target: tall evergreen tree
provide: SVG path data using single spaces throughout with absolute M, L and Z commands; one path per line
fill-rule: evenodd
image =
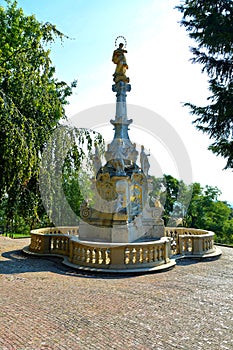
M 202 107 L 198 107 L 191 103 L 184 104 L 189 107 L 192 114 L 197 117 L 194 121 L 194 123 L 198 129 L 208 134 L 213 141 L 209 148 L 215 154 L 220 155 L 226 159 L 226 164 L 225 168 L 233 168 L 233 70 L 233 0 L 185 0 L 176 8 L 181 12 L 183 17 L 180 22 L 186 29 L 190 37 L 196 41 L 196 46 L 192 47 L 191 51 L 193 55 L 192 62 L 202 64 L 202 71 L 207 73 L 209 77 L 209 89 L 212 95 L 208 97 L 209 105 Z

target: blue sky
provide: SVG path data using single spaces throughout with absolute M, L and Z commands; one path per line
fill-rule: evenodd
M 224 160 L 212 154 L 207 148 L 210 143 L 208 137 L 197 131 L 191 123 L 192 119 L 186 108 L 182 107 L 182 102 L 192 102 L 200 105 L 205 104 L 208 95 L 207 84 L 207 77 L 201 73 L 201 67 L 190 63 L 190 56 L 189 47 L 193 44 L 187 36 L 184 28 L 180 27 L 178 23 L 181 15 L 174 7 L 179 4 L 179 0 L 117 0 L 42 0 L 38 1 L 26 0 L 18 0 L 18 4 L 23 8 L 26 14 L 35 14 L 38 21 L 55 23 L 57 28 L 73 40 L 65 40 L 62 46 L 58 41 L 52 47 L 51 57 L 56 69 L 57 78 L 69 82 L 78 78 L 78 86 L 75 93 L 70 100 L 70 104 L 67 108 L 67 115 L 71 117 L 82 110 L 106 103 L 114 103 L 115 97 L 111 90 L 113 72 L 115 68 L 111 60 L 115 38 L 120 35 L 125 36 L 128 43 L 127 47 L 128 51 L 127 58 L 129 66 L 128 74 L 131 80 L 132 90 L 128 95 L 128 103 L 148 108 L 163 117 L 179 135 L 183 141 L 192 164 L 193 174 L 193 181 L 199 182 L 203 185 L 217 186 L 222 192 L 221 200 L 233 201 L 232 171 L 222 171 L 225 164 Z M 177 176 L 173 171 L 173 167 L 169 168 L 169 160 L 165 164 L 161 164 L 162 172 Z M 142 133 L 142 138 L 153 143 L 147 135 Z M 151 144 L 145 144 L 147 149 L 152 148 Z M 0 4 L 5 3 L 1 0 Z

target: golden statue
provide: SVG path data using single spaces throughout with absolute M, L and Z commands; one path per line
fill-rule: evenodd
M 115 72 L 113 75 L 114 78 L 113 79 L 115 82 L 116 83 L 120 81 L 126 82 L 127 83 L 129 82 L 129 78 L 125 75 L 127 68 L 128 70 L 128 65 L 124 54 L 127 53 L 127 50 L 123 49 L 124 45 L 123 43 L 120 43 L 118 48 L 113 52 L 112 61 L 117 65 L 115 71 Z

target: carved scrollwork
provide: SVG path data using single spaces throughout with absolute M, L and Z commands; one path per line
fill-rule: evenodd
M 92 211 L 90 207 L 89 208 L 86 202 L 84 202 L 80 207 L 80 214 L 81 218 L 86 219 L 91 217 Z

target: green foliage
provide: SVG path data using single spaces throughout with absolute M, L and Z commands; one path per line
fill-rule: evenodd
M 180 181 L 169 175 L 164 175 L 164 178 L 153 178 L 153 184 L 154 188 L 151 194 L 151 198 L 155 197 L 159 198 L 164 207 L 164 212 L 163 217 L 165 224 L 196 228 L 203 229 L 215 232 L 217 242 L 228 244 L 233 244 L 233 208 L 226 202 L 217 200 L 221 193 L 217 187 L 207 186 L 203 187 L 198 183 L 194 183 L 191 185 L 186 185 L 182 180 Z M 161 182 L 163 185 L 161 188 Z
M 185 216 L 191 197 L 192 190 L 192 186 L 186 185 L 182 180 L 180 181 L 170 175 L 164 175 L 163 178 L 157 178 L 153 177 L 153 190 L 150 194 L 151 199 L 149 204 L 153 205 L 154 200 L 158 198 L 164 208 L 163 219 L 166 225 L 176 225 L 178 220 L 179 222 L 181 217 L 184 226 L 185 224 Z
M 210 104 L 204 107 L 198 107 L 190 103 L 184 104 L 190 108 L 191 114 L 198 116 L 194 121 L 197 128 L 207 134 L 214 141 L 209 147 L 212 152 L 225 158 L 227 162 L 225 168 L 233 168 L 233 135 L 232 131 L 233 127 L 233 82 L 232 78 L 233 68 L 233 62 L 232 58 L 233 52 L 233 4 L 232 0 L 187 0 L 177 7 L 183 16 L 180 23 L 185 27 L 191 38 L 195 40 L 197 45 L 191 49 L 193 55 L 192 62 L 202 64 L 202 71 L 207 73 L 209 77 L 209 88 L 211 95 L 208 99 Z
M 78 129 L 73 127 L 61 126 L 55 130 L 52 136 L 47 140 L 41 163 L 40 180 L 40 192 L 49 217 L 56 226 L 64 226 L 77 225 L 79 220 L 76 215 L 79 215 L 79 207 L 83 199 L 83 195 L 89 182 L 91 177 L 91 164 L 92 145 L 100 143 L 100 147 L 103 147 L 101 136 L 98 133 L 89 131 L 85 129 Z
M 17 8 L 17 2 L 8 0 L 5 7 L 0 6 L 0 141 L 0 209 L 4 211 L 4 225 L 12 230 L 25 225 L 30 228 L 39 227 L 37 225 L 52 224 L 45 213 L 41 200 L 39 188 L 39 176 L 41 157 L 48 140 L 59 125 L 60 121 L 65 118 L 64 106 L 72 92 L 72 88 L 76 87 L 76 80 L 69 85 L 55 77 L 55 70 L 50 58 L 50 52 L 51 44 L 57 39 L 61 40 L 68 38 L 57 29 L 55 25 L 38 22 L 35 16 L 26 16 L 21 8 Z M 73 154 L 76 147 L 76 169 L 80 162 L 79 158 L 82 154 L 83 139 L 85 139 L 90 147 L 92 140 L 89 130 L 81 132 L 83 138 L 77 140 L 82 143 L 73 144 Z

